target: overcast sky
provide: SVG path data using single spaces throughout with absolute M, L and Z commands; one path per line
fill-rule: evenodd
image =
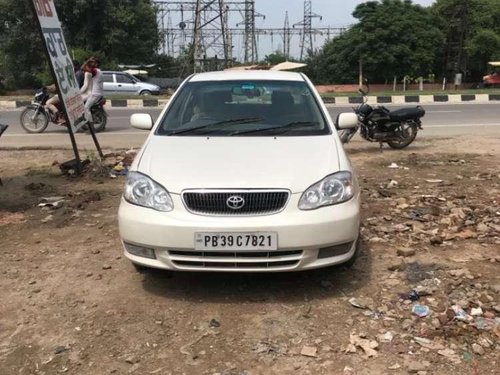
M 256 27 L 283 27 L 285 16 L 285 10 L 289 13 L 290 24 L 301 22 L 303 18 L 304 0 L 255 0 L 256 6 L 256 11 L 265 15 L 265 19 L 256 18 Z M 356 21 L 351 15 L 356 6 L 361 3 L 366 2 L 366 0 L 312 0 L 312 8 L 313 12 L 322 16 L 322 20 L 317 19 L 313 19 L 313 26 L 322 27 L 330 26 L 335 27 L 342 27 L 350 25 Z M 259 37 L 259 59 L 282 46 L 282 41 L 280 37 L 269 38 L 271 37 Z M 292 55 L 298 56 L 300 51 L 298 36 L 292 37 L 291 50 Z M 413 0 L 413 3 L 428 6 L 435 2 L 433 0 Z M 235 40 L 235 49 L 236 55 L 240 55 L 242 50 L 241 42 Z M 315 43 L 315 47 L 320 47 L 324 43 L 324 39 L 317 35 Z

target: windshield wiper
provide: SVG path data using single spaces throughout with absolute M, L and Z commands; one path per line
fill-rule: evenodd
M 288 124 L 278 126 L 270 127 L 265 127 L 254 129 L 238 131 L 235 132 L 230 134 L 231 136 L 235 136 L 237 135 L 254 133 L 265 132 L 274 130 L 278 130 L 282 129 L 286 131 L 296 127 L 300 127 L 310 125 L 317 125 L 318 123 L 319 122 L 305 121 L 295 121 L 297 122 L 286 123 Z
M 227 120 L 221 121 L 200 126 L 183 129 L 176 130 L 169 133 L 166 135 L 172 135 L 183 134 L 188 133 L 207 128 L 220 125 L 231 125 L 242 124 L 260 121 L 262 119 L 258 117 L 254 117 L 252 118 L 243 118 Z

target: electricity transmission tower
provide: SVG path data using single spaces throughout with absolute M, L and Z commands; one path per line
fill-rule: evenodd
M 312 12 L 312 0 L 304 0 L 304 10 L 303 21 L 295 24 L 294 23 L 293 27 L 298 26 L 302 26 L 302 39 L 300 45 L 301 52 L 300 53 L 300 60 L 302 61 L 304 57 L 305 53 L 312 52 L 314 51 L 313 34 L 318 33 L 317 30 L 313 30 L 312 25 L 312 18 L 318 18 L 322 21 L 322 16 Z
M 228 32 L 227 15 L 224 14 L 228 11 L 224 5 L 224 0 L 197 0 L 195 6 L 193 37 L 193 48 L 194 70 L 198 72 L 207 70 L 207 49 L 210 48 L 216 52 L 214 58 L 216 66 L 218 64 L 217 60 L 222 58 L 222 66 L 225 67 L 229 61 L 229 50 L 227 32 Z M 215 66 L 216 71 L 219 67 Z
M 265 16 L 259 13 L 255 13 L 255 0 L 245 0 L 244 21 L 244 63 L 255 63 L 258 59 L 257 45 L 255 23 L 256 17 L 260 17 L 265 18 Z M 237 24 L 238 27 L 241 24 Z
M 233 39 L 238 38 L 241 42 L 243 63 L 252 64 L 258 62 L 259 38 L 270 38 L 272 43 L 274 36 L 282 37 L 283 43 L 283 54 L 290 59 L 293 38 L 300 36 L 301 60 L 308 51 L 313 49 L 313 35 L 321 35 L 327 38 L 341 34 L 345 29 L 341 28 L 321 27 L 312 28 L 312 18 L 322 18 L 311 11 L 311 0 L 306 0 L 304 4 L 304 14 L 303 21 L 290 28 L 288 13 L 286 13 L 283 27 L 267 28 L 256 28 L 256 18 L 265 18 L 265 16 L 257 12 L 255 6 L 255 0 L 153 0 L 157 13 L 158 26 L 164 38 L 162 45 L 162 52 L 172 56 L 184 56 L 189 55 L 195 71 L 216 70 L 231 66 L 233 62 Z
M 283 53 L 284 57 L 288 60 L 290 56 L 290 51 L 291 35 L 291 31 L 289 22 L 288 11 L 286 11 L 285 15 L 285 19 L 283 31 Z

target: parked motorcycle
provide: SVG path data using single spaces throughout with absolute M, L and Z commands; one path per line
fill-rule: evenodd
M 383 106 L 379 106 L 373 107 L 367 103 L 367 95 L 369 91 L 361 89 L 359 91 L 363 96 L 363 102 L 358 107 L 353 109 L 358 118 L 358 127 L 351 129 L 345 129 L 340 132 L 340 137 L 343 143 L 348 143 L 359 129 L 361 137 L 371 142 L 379 142 L 381 146 L 386 142 L 391 148 L 398 149 L 402 149 L 408 146 L 415 140 L 418 130 L 422 128 L 421 119 L 425 114 L 425 110 L 420 106 L 412 108 L 404 108 L 392 111 Z
M 46 103 L 50 96 L 46 88 L 43 88 L 36 91 L 32 103 L 23 110 L 20 116 L 20 121 L 23 128 L 29 133 L 41 133 L 46 129 L 50 122 L 58 124 L 63 116 L 61 109 L 55 114 L 46 108 Z M 95 131 L 100 132 L 104 131 L 107 123 L 107 114 L 104 108 L 106 102 L 105 98 L 101 98 L 98 102 L 93 105 L 90 110 Z M 82 130 L 86 130 L 89 128 L 85 125 Z

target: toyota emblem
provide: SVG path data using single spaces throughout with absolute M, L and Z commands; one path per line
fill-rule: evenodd
M 230 209 L 234 210 L 238 210 L 242 208 L 245 204 L 245 201 L 243 197 L 239 195 L 232 195 L 226 200 L 226 204 Z

